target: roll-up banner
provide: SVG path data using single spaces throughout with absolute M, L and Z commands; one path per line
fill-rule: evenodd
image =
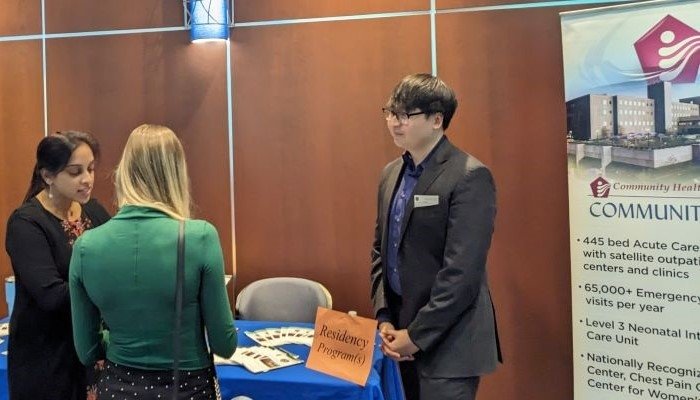
M 562 13 L 561 19 L 565 84 L 570 224 L 574 382 L 574 400 L 624 400 L 629 399 L 700 400 L 700 0 L 690 1 L 656 1 Z

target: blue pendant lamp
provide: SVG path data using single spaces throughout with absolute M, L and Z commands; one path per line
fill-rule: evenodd
M 229 6 L 230 0 L 185 0 L 187 13 L 190 29 L 190 37 L 191 41 L 226 40 L 229 38 Z

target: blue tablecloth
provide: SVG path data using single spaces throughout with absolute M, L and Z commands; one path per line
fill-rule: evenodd
M 377 346 L 375 349 L 372 369 L 365 387 L 308 369 L 302 364 L 253 375 L 241 366 L 216 366 L 224 400 L 229 400 L 236 396 L 244 395 L 256 400 L 301 399 L 318 400 L 324 399 L 333 400 L 404 400 L 398 366 L 394 361 L 384 357 Z M 236 321 L 236 325 L 239 329 L 239 346 L 252 346 L 256 344 L 242 332 L 260 329 L 285 326 L 300 326 L 313 327 L 309 324 L 249 321 Z M 0 400 L 7 400 L 7 356 L 0 356 Z M 300 355 L 305 361 L 308 357 L 309 347 L 301 345 L 283 345 L 284 349 Z M 7 337 L 3 337 L 4 341 L 0 346 L 0 351 L 7 351 Z
M 7 378 L 7 355 L 0 355 L 0 400 L 7 400 L 9 397 L 8 393 Z M 8 340 L 7 342 L 8 337 L 5 336 L 1 338 L 3 341 L 0 345 L 0 352 L 7 352 Z M 3 318 L 0 322 L 8 322 L 9 318 Z

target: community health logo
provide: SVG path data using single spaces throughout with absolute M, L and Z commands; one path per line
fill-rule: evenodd
M 598 177 L 590 183 L 590 187 L 592 192 L 593 197 L 600 198 L 607 198 L 609 194 L 611 186 L 609 182 L 602 177 Z
M 676 83 L 695 83 L 700 65 L 700 32 L 670 15 L 667 15 L 635 42 L 634 46 L 644 73 L 642 78 L 647 80 L 651 84 L 661 81 Z

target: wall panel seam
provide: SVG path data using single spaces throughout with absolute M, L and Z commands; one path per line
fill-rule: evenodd
M 608 0 L 604 1 L 596 0 L 559 0 L 555 1 L 549 1 L 522 3 L 507 4 L 483 6 L 470 7 L 454 8 L 438 10 L 435 12 L 438 14 L 464 13 L 473 12 L 511 10 L 537 8 L 560 7 L 566 7 L 580 5 L 587 5 L 598 4 L 602 6 L 606 4 L 612 4 L 617 3 L 630 2 L 630 0 Z
M 48 136 L 48 110 L 47 87 L 47 68 L 46 45 L 46 34 L 45 11 L 45 0 L 41 0 L 41 14 L 42 32 L 41 36 L 42 58 L 42 82 L 43 100 L 44 132 L 44 137 Z
M 431 0 L 431 10 L 378 13 L 309 18 L 285 19 L 232 23 L 231 27 L 240 28 L 326 22 L 332 22 L 404 17 L 437 14 L 446 14 L 520 9 L 570 6 L 596 4 L 600 5 L 629 2 L 629 0 L 609 0 L 605 1 L 595 0 L 565 0 L 521 3 L 485 6 L 455 8 L 439 10 L 435 9 L 434 0 Z M 44 0 L 42 0 L 42 33 L 27 35 L 0 35 L 0 42 L 38 40 L 62 38 L 100 36 L 167 32 L 187 30 L 183 22 L 183 26 L 147 28 L 112 30 L 104 30 L 56 33 L 46 34 L 44 22 Z
M 436 30 L 436 0 L 430 0 L 430 32 L 431 54 L 431 58 L 432 76 L 438 76 L 437 57 L 437 53 Z
M 412 16 L 429 15 L 430 11 L 428 10 L 421 11 L 415 11 L 395 12 L 385 13 L 363 14 L 325 17 L 287 19 L 271 20 L 233 23 L 233 27 L 247 27 L 270 26 L 296 24 L 345 21 L 377 19 L 403 17 Z
M 236 253 L 236 244 L 235 216 L 234 167 L 234 155 L 233 116 L 232 81 L 230 41 L 226 41 L 226 66 L 227 70 L 226 74 L 227 86 L 227 106 L 228 112 L 227 121 L 228 125 L 229 157 L 230 191 L 229 196 L 230 196 L 231 230 L 231 242 L 230 244 L 232 253 L 232 273 L 235 277 L 237 272 Z M 235 288 L 235 278 L 231 288 Z

